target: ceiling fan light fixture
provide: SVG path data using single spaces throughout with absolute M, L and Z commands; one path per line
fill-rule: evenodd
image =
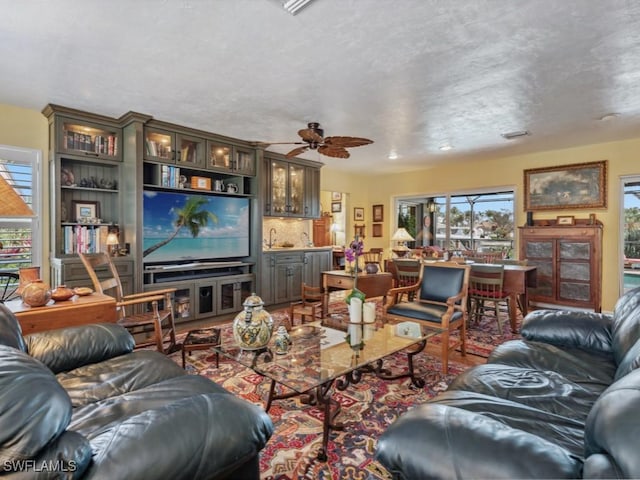
M 502 137 L 508 140 L 510 140 L 524 136 L 529 136 L 530 132 L 526 130 L 521 130 L 523 131 L 515 131 L 501 134 Z

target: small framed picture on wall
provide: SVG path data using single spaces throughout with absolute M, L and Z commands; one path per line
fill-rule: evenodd
M 332 192 L 331 196 L 331 200 L 334 201 L 341 201 L 342 199 L 342 193 L 340 192 Z
M 379 223 L 376 223 L 372 224 L 372 236 L 375 237 L 382 237 L 382 229 L 383 225 Z
M 341 202 L 332 202 L 331 205 L 331 210 L 333 213 L 337 213 L 341 212 Z
M 364 221 L 364 208 L 359 207 L 355 207 L 354 210 L 354 221 Z
M 383 205 L 373 205 L 373 213 L 372 217 L 373 222 L 382 222 L 383 220 Z

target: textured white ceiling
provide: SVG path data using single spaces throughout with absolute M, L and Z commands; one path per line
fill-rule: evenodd
M 293 17 L 274 0 L 0 0 L 0 102 L 36 109 L 54 103 L 117 117 L 132 109 L 168 121 L 247 140 L 266 141 L 297 141 L 297 131 L 313 120 L 321 123 L 327 135 L 361 136 L 373 139 L 372 145 L 351 149 L 351 159 L 334 159 L 311 152 L 303 157 L 319 160 L 332 167 L 383 172 L 421 168 L 439 162 L 496 157 L 636 137 L 640 135 L 640 1 L 617 0 L 316 0 Z M 527 129 L 532 135 L 508 142 L 501 133 Z M 612 111 L 621 115 L 606 123 L 597 119 Z M 444 153 L 438 148 L 447 143 L 455 148 Z M 287 152 L 287 146 L 273 147 L 274 151 Z M 388 160 L 389 153 L 397 152 L 398 160 Z

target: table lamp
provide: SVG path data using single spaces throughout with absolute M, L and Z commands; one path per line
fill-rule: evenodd
M 106 239 L 106 243 L 108 247 L 108 252 L 110 256 L 117 256 L 119 247 L 119 242 L 118 233 L 112 230 L 108 234 Z
M 391 238 L 392 241 L 396 241 L 400 243 L 392 250 L 399 258 L 405 257 L 409 250 L 406 244 L 407 241 L 414 241 L 414 238 L 407 232 L 405 228 L 398 228 Z
M 333 223 L 330 228 L 331 233 L 332 231 L 333 236 L 332 241 L 332 245 L 336 245 L 337 232 L 341 231 L 341 227 L 340 224 L 336 223 Z

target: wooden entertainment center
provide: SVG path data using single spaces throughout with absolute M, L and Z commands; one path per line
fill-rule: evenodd
M 51 285 L 93 286 L 76 254 L 115 248 L 114 262 L 122 278 L 125 294 L 169 287 L 177 288 L 175 302 L 177 322 L 186 322 L 240 311 L 245 298 L 254 292 L 261 293 L 262 243 L 262 216 L 269 215 L 314 218 L 319 216 L 320 163 L 299 159 L 287 159 L 281 155 L 265 151 L 253 143 L 158 120 L 146 114 L 129 112 L 117 119 L 57 105 L 47 105 L 42 112 L 49 119 L 51 281 Z M 180 193 L 187 197 L 245 199 L 249 210 L 248 218 L 249 248 L 245 255 L 217 255 L 219 250 L 199 252 L 198 258 L 186 257 L 163 261 L 145 260 L 144 194 Z M 299 207 L 287 201 L 282 207 L 275 202 L 280 172 L 297 172 L 304 173 L 305 197 Z M 119 245 L 111 248 L 105 244 L 108 233 L 118 234 Z

